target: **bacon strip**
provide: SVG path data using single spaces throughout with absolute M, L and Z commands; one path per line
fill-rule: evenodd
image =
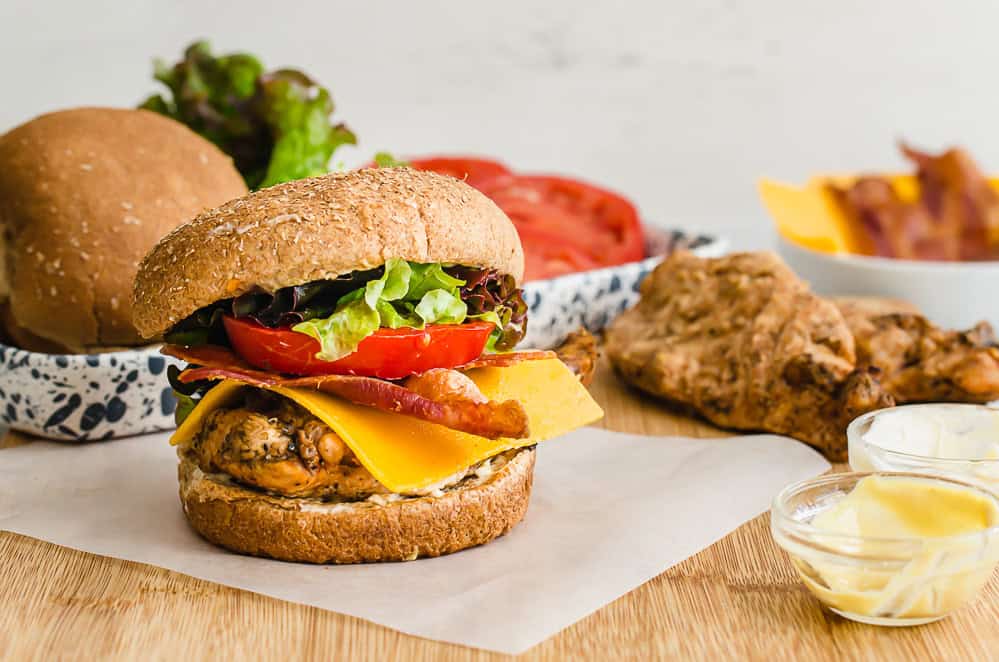
M 462 371 L 486 367 L 508 367 L 524 361 L 557 358 L 558 356 L 555 352 L 546 350 L 528 350 L 524 351 L 496 354 L 484 354 L 477 358 L 453 369 Z
M 487 438 L 525 438 L 529 436 L 529 422 L 523 406 L 517 400 L 478 402 L 448 394 L 441 399 L 431 399 L 395 383 L 371 377 L 344 375 L 329 375 L 288 378 L 251 368 L 228 349 L 220 347 L 183 348 L 167 345 L 162 350 L 165 354 L 203 366 L 184 370 L 178 378 L 181 382 L 188 383 L 201 380 L 235 379 L 252 386 L 261 387 L 313 388 L 342 398 L 359 405 L 397 413 L 444 426 L 448 428 Z
M 206 367 L 233 370 L 243 373 L 248 377 L 259 379 L 263 383 L 272 384 L 281 379 L 280 375 L 253 368 L 229 348 L 217 345 L 203 345 L 196 347 L 185 347 L 169 344 L 164 344 L 159 351 L 164 355 L 173 357 L 188 363 Z

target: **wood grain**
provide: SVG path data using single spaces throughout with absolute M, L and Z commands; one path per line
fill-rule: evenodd
M 90 555 L 5 532 L 0 537 L 0 655 L 9 660 L 92 659 L 304 659 L 494 660 L 505 656 L 415 638 L 358 619 L 240 591 L 149 566 Z M 527 660 L 596 659 L 870 659 L 999 660 L 999 582 L 995 576 L 980 601 L 942 622 L 917 628 L 895 630 L 858 625 L 823 611 L 801 585 L 784 555 L 771 541 L 766 514 L 750 522 L 705 551 L 680 564 L 524 654 Z M 615 381 L 602 364 L 592 390 L 606 410 L 605 428 L 641 433 L 719 436 L 719 431 L 640 398 Z M 11 437 L 4 444 L 24 443 L 23 439 Z

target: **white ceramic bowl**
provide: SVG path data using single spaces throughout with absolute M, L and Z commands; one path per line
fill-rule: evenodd
M 827 254 L 808 249 L 781 238 L 778 251 L 792 269 L 802 278 L 810 283 L 813 291 L 824 296 L 877 296 L 904 300 L 916 306 L 931 321 L 944 328 L 965 329 L 984 319 L 999 328 L 999 262 L 928 262 L 864 256 Z

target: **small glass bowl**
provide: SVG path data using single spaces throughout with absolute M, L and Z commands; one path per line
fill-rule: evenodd
M 969 419 L 984 415 L 999 418 L 999 409 L 985 405 L 948 403 L 944 404 L 920 404 L 900 406 L 867 413 L 852 421 L 847 430 L 850 467 L 855 471 L 867 472 L 876 471 L 895 471 L 940 474 L 971 482 L 990 489 L 999 495 L 999 458 L 975 457 L 943 457 L 921 454 L 878 445 L 864 437 L 879 418 L 905 416 L 910 412 L 919 412 L 929 410 L 940 410 L 946 415 L 946 423 L 953 426 L 952 432 L 959 436 L 976 430 Z M 999 429 L 997 431 L 997 445 L 999 445 Z M 963 425 L 959 419 L 967 419 Z
M 804 583 L 823 605 L 843 617 L 863 623 L 890 626 L 912 626 L 936 621 L 973 600 L 989 580 L 999 561 L 999 525 L 978 532 L 938 538 L 890 538 L 862 537 L 825 532 L 811 524 L 814 518 L 850 493 L 861 479 L 872 475 L 930 481 L 971 490 L 999 503 L 995 494 L 974 484 L 939 475 L 898 472 L 858 473 L 830 474 L 790 485 L 775 498 L 771 514 L 771 531 L 775 540 L 789 555 Z

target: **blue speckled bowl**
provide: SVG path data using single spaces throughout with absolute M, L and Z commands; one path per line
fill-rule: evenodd
M 166 378 L 166 366 L 177 361 L 161 355 L 156 347 L 89 355 L 56 355 L 31 352 L 0 344 L 0 420 L 10 428 L 50 439 L 81 441 L 136 435 L 175 428 L 173 414 L 176 404 Z
M 637 302 L 639 284 L 665 256 L 679 249 L 687 249 L 702 257 L 717 257 L 725 251 L 727 244 L 722 240 L 701 235 L 688 235 L 681 231 L 660 231 L 650 230 L 648 236 L 647 254 L 656 256 L 641 261 L 587 272 L 571 274 L 547 280 L 527 282 L 524 287 L 525 299 L 529 307 L 528 332 L 520 347 L 551 348 L 561 343 L 568 334 L 582 326 L 595 333 L 601 330 L 620 313 Z
M 165 375 L 167 365 L 181 363 L 160 354 L 157 346 L 93 355 L 54 355 L 31 352 L 0 344 L 0 421 L 16 430 L 47 438 L 74 441 L 100 440 L 173 429 L 175 401 Z M 596 333 L 618 314 L 638 300 L 638 285 L 662 258 L 654 256 L 643 261 L 525 284 L 525 298 L 530 308 L 528 332 L 522 347 L 553 348 L 569 333 L 582 325 Z M 651 233 L 648 253 L 660 256 L 685 247 L 704 257 L 723 253 L 724 243 L 715 239 L 675 231 Z

